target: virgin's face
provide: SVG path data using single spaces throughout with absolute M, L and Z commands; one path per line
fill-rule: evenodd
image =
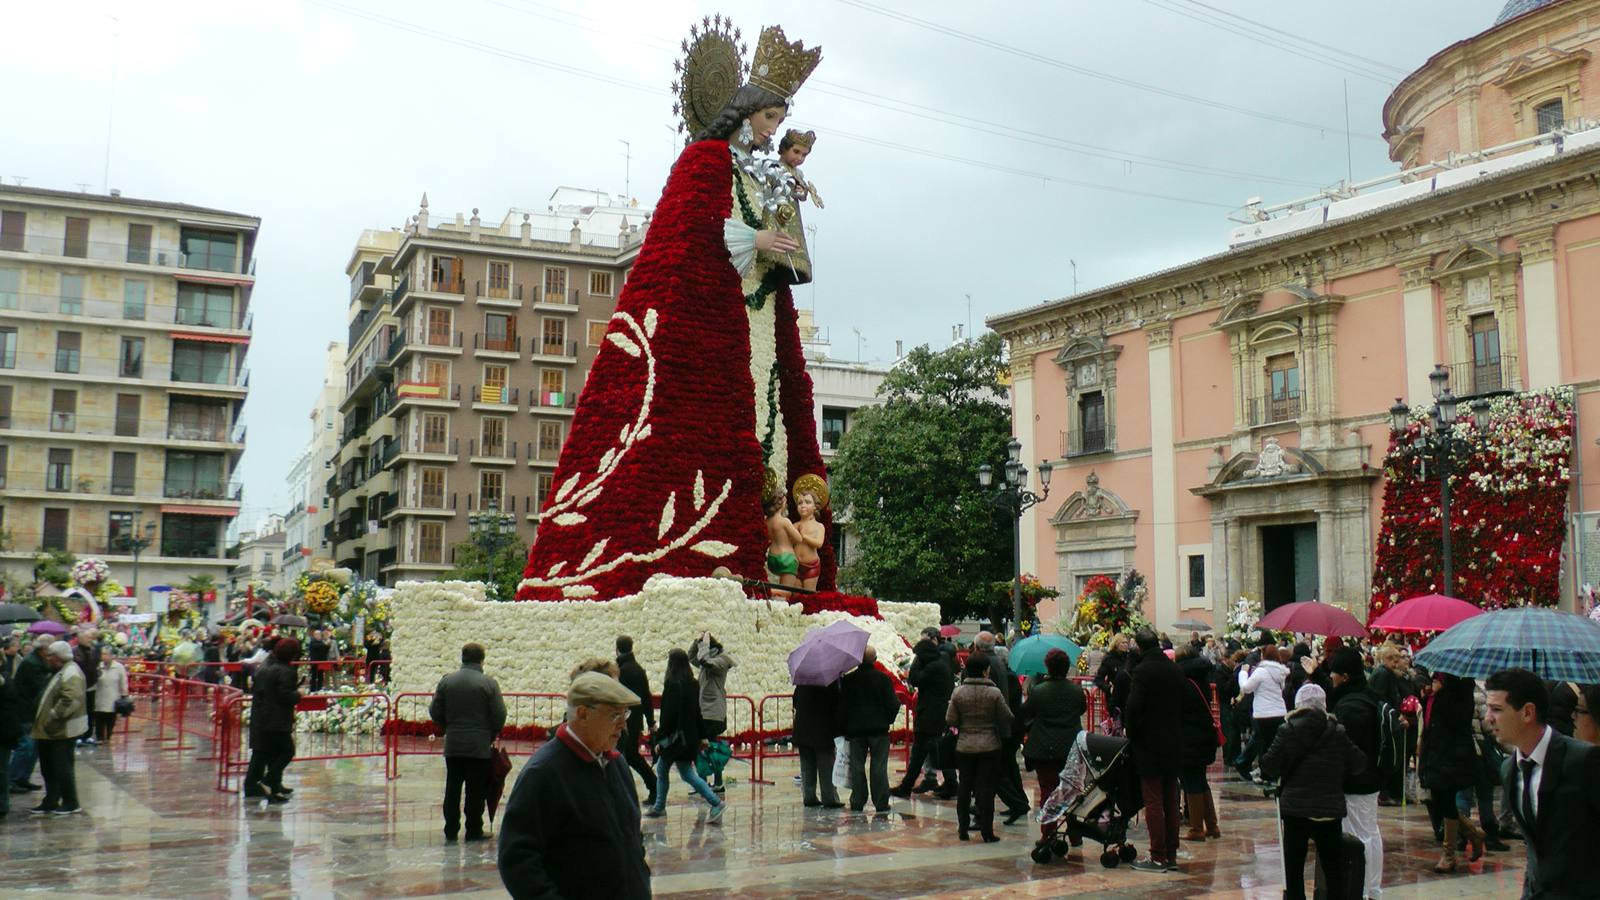
M 754 135 L 752 148 L 764 148 L 769 146 L 771 140 L 786 117 L 788 111 L 782 105 L 758 110 L 747 119 Z

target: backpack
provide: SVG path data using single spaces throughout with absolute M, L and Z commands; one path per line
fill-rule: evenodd
M 1404 768 L 1406 756 L 1405 744 L 1406 724 L 1399 711 L 1386 702 L 1369 696 L 1376 709 L 1378 725 L 1378 751 L 1374 766 L 1379 773 L 1386 777 L 1400 773 Z

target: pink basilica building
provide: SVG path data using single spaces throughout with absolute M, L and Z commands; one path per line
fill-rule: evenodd
M 1587 584 L 1600 585 L 1600 352 L 1600 100 L 1600 0 L 1512 0 L 1489 29 L 1443 49 L 1400 83 L 1384 106 L 1384 134 L 1399 170 L 1387 178 L 1276 207 L 1251 206 L 1224 252 L 1146 276 L 997 316 L 988 323 L 1006 339 L 1012 364 L 1014 421 L 1026 460 L 1049 459 L 1055 468 L 1049 500 L 1024 514 L 1022 566 L 1071 597 L 1090 576 L 1138 569 L 1149 581 L 1147 612 L 1161 628 L 1191 616 L 1221 625 L 1233 600 L 1245 594 L 1268 605 L 1317 597 L 1365 616 L 1383 500 L 1383 462 L 1390 435 L 1389 409 L 1398 396 L 1414 406 L 1431 402 L 1428 372 L 1443 363 L 1460 397 L 1571 385 L 1577 409 L 1560 603 L 1570 609 Z

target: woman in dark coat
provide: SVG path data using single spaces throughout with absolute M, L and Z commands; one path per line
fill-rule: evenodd
M 1209 837 L 1221 837 L 1215 806 L 1206 773 L 1207 768 L 1216 760 L 1220 741 L 1217 722 L 1213 715 L 1209 686 L 1212 670 L 1209 662 L 1197 654 L 1192 644 L 1178 650 L 1180 671 L 1185 674 L 1185 692 L 1180 704 L 1182 761 L 1179 778 L 1185 796 L 1188 830 L 1180 839 L 1186 841 L 1202 841 Z
M 842 808 L 832 776 L 835 759 L 835 738 L 841 734 L 838 717 L 840 683 L 836 680 L 828 686 L 801 685 L 796 687 L 793 694 L 793 741 L 799 753 L 804 807 Z M 819 785 L 821 790 L 820 801 L 817 793 Z
M 1059 777 L 1069 751 L 1082 728 L 1082 717 L 1087 705 L 1083 691 L 1070 677 L 1071 659 L 1063 649 L 1055 648 L 1047 652 L 1045 659 L 1047 675 L 1031 687 L 1021 708 L 1022 720 L 1028 731 L 1023 750 L 1025 766 L 1036 773 L 1040 792 L 1038 805 L 1042 807 L 1059 784 Z M 1046 836 L 1054 826 L 1041 826 Z
M 687 652 L 676 647 L 669 654 L 662 692 L 657 738 L 656 785 L 656 804 L 644 812 L 645 817 L 664 817 L 669 783 L 669 771 L 675 766 L 682 780 L 693 788 L 712 807 L 708 822 L 714 824 L 719 823 L 723 810 L 722 800 L 696 771 L 695 760 L 704 743 L 699 700 L 699 686 L 691 669 Z
M 1129 650 L 1130 638 L 1124 634 L 1117 634 L 1110 639 L 1108 651 L 1103 658 L 1094 678 L 1094 684 L 1100 690 L 1105 706 L 1105 712 L 1107 716 L 1120 718 L 1128 687 L 1126 675 L 1129 663 Z
M 915 692 L 914 740 L 905 777 L 890 793 L 902 799 L 908 799 L 913 791 L 913 782 L 931 757 L 934 768 L 943 771 L 944 783 L 942 787 L 930 776 L 915 789 L 925 791 L 937 790 L 942 799 L 951 799 L 957 795 L 955 761 L 941 759 L 938 742 L 946 730 L 944 719 L 954 687 L 954 674 L 947 657 L 933 640 L 923 638 L 912 648 L 915 658 L 906 679 Z
M 1456 845 L 1458 837 L 1465 835 L 1470 845 L 1470 860 L 1475 861 L 1483 855 L 1485 835 L 1471 820 L 1460 815 L 1456 802 L 1457 792 L 1474 787 L 1478 763 L 1472 728 L 1474 709 L 1473 682 L 1441 671 L 1434 674 L 1434 689 L 1425 704 L 1418 753 L 1419 780 L 1430 793 L 1429 812 L 1443 821 L 1443 853 L 1434 870 L 1441 874 L 1455 871 L 1457 866 Z
M 296 705 L 301 695 L 298 686 L 298 674 L 292 664 L 301 655 L 298 640 L 286 637 L 276 642 L 268 658 L 257 671 L 252 680 L 249 732 L 251 755 L 244 782 L 244 797 L 262 797 L 275 804 L 287 802 L 293 791 L 284 786 L 282 780 L 285 769 L 292 760 L 296 749 L 293 738 Z
M 975 654 L 968 657 L 964 669 L 964 680 L 954 689 L 946 714 L 945 722 L 957 730 L 956 752 L 960 773 L 956 809 L 958 820 L 958 839 L 968 841 L 971 825 L 975 824 L 984 842 L 991 843 L 1000 840 L 993 832 L 994 796 L 1000 770 L 1002 749 L 1012 732 L 1012 713 L 1003 693 L 988 677 L 990 663 L 988 654 Z
M 1316 684 L 1306 684 L 1296 696 L 1295 708 L 1286 718 L 1259 764 L 1264 777 L 1283 780 L 1278 802 L 1283 832 L 1282 849 L 1286 872 L 1285 900 L 1304 900 L 1304 865 L 1308 840 L 1314 840 L 1326 883 L 1327 897 L 1345 897 L 1341 823 L 1347 811 L 1343 786 L 1348 776 L 1366 767 L 1366 759 L 1335 719 L 1326 713 L 1326 693 Z

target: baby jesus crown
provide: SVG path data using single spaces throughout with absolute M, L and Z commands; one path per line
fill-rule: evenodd
M 805 49 L 802 42 L 788 43 L 781 26 L 769 26 L 761 32 L 751 68 L 749 82 L 789 101 L 820 62 L 821 48 Z

